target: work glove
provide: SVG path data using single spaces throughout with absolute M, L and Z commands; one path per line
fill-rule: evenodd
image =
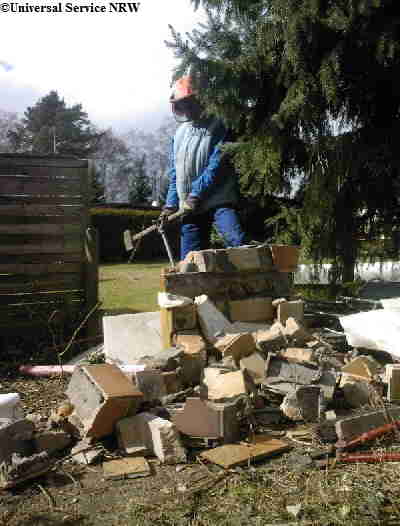
M 178 210 L 176 209 L 178 208 L 165 206 L 162 210 L 159 217 L 160 220 L 166 220 L 168 217 L 169 216 L 173 214 Z
M 183 210 L 189 213 L 193 213 L 197 211 L 198 208 L 200 203 L 200 199 L 198 197 L 189 195 L 185 201 L 183 205 Z

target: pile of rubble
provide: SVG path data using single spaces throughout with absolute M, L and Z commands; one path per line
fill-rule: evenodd
M 296 445 L 296 425 L 308 424 L 307 433 L 317 440 L 324 461 L 334 450 L 342 461 L 350 460 L 344 451 L 396 430 L 400 425 L 400 407 L 395 405 L 400 399 L 400 365 L 378 361 L 368 354 L 347 353 L 325 338 L 323 333 L 306 327 L 303 300 L 290 300 L 291 277 L 296 261 L 282 262 L 274 249 L 266 246 L 220 250 L 210 250 L 192 253 L 181 264 L 181 272 L 164 272 L 159 298 L 160 312 L 146 318 L 151 327 L 143 325 L 143 315 L 127 315 L 104 318 L 104 352 L 107 363 L 92 365 L 82 364 L 71 367 L 72 376 L 66 392 L 68 401 L 44 423 L 30 414 L 24 419 L 20 413 L 3 415 L 2 408 L 11 407 L 0 399 L 0 487 L 7 488 L 51 468 L 57 451 L 66 450 L 75 461 L 87 464 L 100 460 L 103 452 L 100 441 L 111 435 L 115 435 L 119 459 L 103 461 L 104 476 L 112 478 L 145 476 L 151 474 L 147 458 L 156 456 L 160 463 L 182 464 L 197 454 L 204 460 L 228 468 L 284 452 Z M 160 323 L 159 343 L 152 345 L 151 329 L 154 333 L 157 316 Z M 276 436 L 276 430 L 290 427 L 284 440 Z

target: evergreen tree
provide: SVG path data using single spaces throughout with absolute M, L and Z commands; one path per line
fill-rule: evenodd
M 77 156 L 85 158 L 91 156 L 96 150 L 98 141 L 101 135 L 90 122 L 87 115 L 82 109 L 82 105 L 78 104 L 68 107 L 63 99 L 61 99 L 56 91 L 52 91 L 42 98 L 32 107 L 28 107 L 24 114 L 21 125 L 9 132 L 9 138 L 13 146 L 14 151 L 42 154 L 57 154 Z
M 284 208 L 277 218 L 287 229 L 294 228 L 301 236 L 303 246 L 316 260 L 328 256 L 333 259 L 344 279 L 351 279 L 359 248 L 357 239 L 391 231 L 398 218 L 399 163 L 396 158 L 396 140 L 399 131 L 400 79 L 397 73 L 400 62 L 400 15 L 394 0 L 271 0 L 193 0 L 196 6 L 203 4 L 208 14 L 208 22 L 185 38 L 173 31 L 173 42 L 169 43 L 180 60 L 177 76 L 191 69 L 207 112 L 219 115 L 236 133 L 237 140 L 228 148 L 240 173 L 242 191 L 261 200 L 270 193 L 284 195 L 296 190 L 300 209 Z
M 146 171 L 146 154 L 139 158 L 135 160 L 132 171 L 130 176 L 129 193 L 129 202 L 134 205 L 135 204 L 142 205 L 148 202 L 148 201 L 151 196 L 151 186 Z

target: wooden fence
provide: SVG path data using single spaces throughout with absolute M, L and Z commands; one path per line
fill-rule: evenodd
M 54 156 L 44 156 L 0 154 L 0 329 L 37 326 L 68 314 L 84 316 L 97 302 L 98 279 L 96 232 L 90 228 L 88 210 L 90 196 L 92 161 Z

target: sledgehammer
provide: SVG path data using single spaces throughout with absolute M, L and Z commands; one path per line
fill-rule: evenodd
M 133 250 L 129 258 L 128 262 L 131 262 L 135 251 L 133 249 L 133 241 L 139 241 L 148 234 L 155 231 L 158 231 L 162 238 L 165 246 L 172 270 L 175 268 L 175 264 L 170 246 L 167 238 L 165 232 L 165 225 L 181 217 L 187 213 L 187 211 L 182 209 L 173 214 L 158 219 L 154 224 L 140 232 L 134 235 L 129 230 L 125 231 L 124 236 L 125 245 L 127 250 Z

